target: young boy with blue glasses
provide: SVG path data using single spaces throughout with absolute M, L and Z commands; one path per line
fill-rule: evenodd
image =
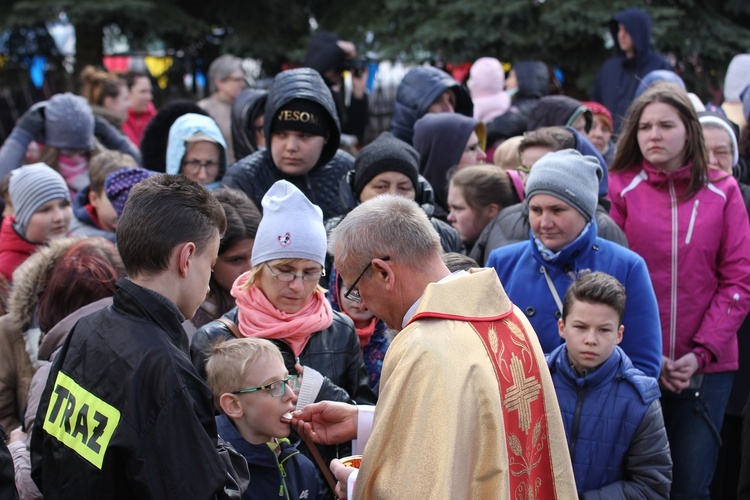
M 246 499 L 284 498 L 289 499 L 307 498 L 312 500 L 323 496 L 323 488 L 312 462 L 298 451 L 287 437 L 290 433 L 291 413 L 295 408 L 300 381 L 297 374 L 290 375 L 285 367 L 281 353 L 275 345 L 268 340 L 252 338 L 238 338 L 214 344 L 206 366 L 207 378 L 216 403 L 223 414 L 216 417 L 218 434 L 247 459 L 252 482 L 241 498 Z

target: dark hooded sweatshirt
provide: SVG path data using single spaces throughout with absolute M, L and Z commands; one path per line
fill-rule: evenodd
M 285 71 L 277 75 L 268 96 L 265 111 L 264 129 L 266 138 L 271 138 L 272 119 L 281 107 L 295 99 L 306 99 L 319 104 L 327 111 L 329 123 L 329 136 L 317 163 L 307 174 L 296 176 L 287 175 L 276 167 L 270 151 L 270 141 L 266 148 L 240 160 L 229 168 L 222 181 L 226 186 L 243 190 L 258 208 L 266 191 L 276 182 L 283 179 L 289 181 L 302 191 L 309 200 L 321 208 L 325 220 L 342 214 L 339 199 L 339 181 L 353 166 L 354 157 L 343 151 L 339 151 L 340 135 L 339 123 L 334 102 L 330 92 L 318 72 L 310 68 L 298 68 Z
M 512 105 L 508 112 L 495 118 L 487 126 L 487 145 L 489 149 L 498 141 L 522 134 L 527 130 L 527 122 L 530 114 L 542 97 L 547 95 L 549 91 L 549 72 L 546 64 L 540 61 L 519 61 L 512 66 L 518 82 L 518 89 L 512 99 Z
M 468 141 L 478 122 L 472 118 L 456 114 L 439 113 L 437 114 L 428 114 L 419 119 L 415 125 L 414 142 L 414 147 L 420 155 L 420 174 L 425 177 L 434 190 L 435 196 L 435 206 L 434 215 L 439 218 L 446 219 L 448 212 L 448 177 L 449 171 L 458 164 Z
M 418 66 L 409 70 L 398 87 L 393 109 L 391 125 L 391 133 L 397 138 L 411 145 L 414 133 L 414 126 L 417 120 L 427 114 L 429 108 L 447 89 L 454 89 L 456 93 L 456 99 L 455 112 L 469 117 L 473 116 L 473 104 L 467 90 L 448 74 L 436 68 L 427 66 Z
M 234 155 L 238 161 L 250 155 L 259 149 L 255 138 L 254 123 L 255 119 L 263 114 L 267 97 L 267 91 L 254 89 L 245 89 L 238 96 L 233 105 L 231 115 L 231 127 Z
M 649 15 L 641 9 L 627 9 L 614 16 L 610 23 L 610 30 L 616 42 L 619 24 L 623 25 L 633 40 L 635 55 L 630 60 L 615 42 L 618 55 L 609 59 L 604 63 L 597 76 L 592 93 L 592 100 L 601 103 L 611 111 L 613 117 L 615 132 L 619 129 L 642 78 L 649 72 L 659 69 L 674 71 L 673 67 L 660 55 L 651 49 L 651 21 Z
M 579 101 L 570 97 L 561 95 L 555 95 L 542 97 L 531 112 L 528 119 L 528 130 L 535 130 L 541 127 L 558 126 L 572 126 L 574 121 L 580 116 L 584 116 L 586 123 L 586 130 L 590 130 L 593 120 L 593 115 L 591 111 Z

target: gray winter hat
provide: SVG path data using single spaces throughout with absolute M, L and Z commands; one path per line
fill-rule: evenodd
M 262 202 L 263 215 L 257 231 L 253 248 L 251 263 L 253 267 L 272 260 L 291 258 L 307 259 L 324 265 L 327 245 L 327 238 L 321 209 L 308 200 L 306 196 L 295 186 L 288 181 L 280 180 L 273 184 L 263 197 Z
M 14 211 L 15 222 L 14 227 L 19 234 L 24 236 L 31 217 L 41 206 L 50 201 L 60 198 L 70 201 L 70 191 L 63 177 L 55 170 L 46 164 L 41 162 L 18 168 L 12 171 L 9 183 L 9 192 Z
M 91 108 L 83 97 L 68 93 L 54 95 L 47 101 L 44 109 L 45 117 L 45 145 L 59 149 L 63 149 L 89 151 L 94 149 L 94 118 Z
M 535 163 L 528 176 L 525 189 L 526 193 L 526 198 L 530 200 L 535 194 L 548 194 L 560 199 L 570 205 L 583 215 L 587 221 L 591 221 L 594 217 L 598 200 L 599 183 L 603 174 L 602 168 L 595 157 L 582 155 L 574 149 L 566 149 L 560 151 L 548 153 Z

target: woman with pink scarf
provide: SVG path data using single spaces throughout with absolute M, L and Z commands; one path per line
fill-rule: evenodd
M 263 216 L 259 225 L 252 253 L 252 269 L 238 277 L 230 291 L 238 305 L 221 318 L 204 326 L 194 334 L 191 347 L 192 362 L 205 378 L 206 347 L 216 341 L 237 336 L 269 339 L 280 348 L 289 373 L 301 372 L 303 377 L 296 408 L 321 400 L 331 400 L 374 405 L 376 398 L 369 386 L 358 337 L 351 319 L 338 312 L 334 312 L 318 282 L 323 273 L 326 250 L 326 236 L 321 209 L 309 201 L 302 192 L 289 182 L 282 180 L 272 186 L 262 200 Z M 336 446 L 319 447 L 327 463 L 336 456 Z M 350 451 L 339 445 L 338 456 L 345 456 Z

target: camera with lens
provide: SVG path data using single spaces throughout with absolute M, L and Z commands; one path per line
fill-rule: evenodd
M 361 76 L 366 70 L 369 62 L 363 58 L 356 58 L 354 59 L 348 59 L 344 61 L 343 66 L 343 70 L 347 70 L 351 71 L 353 75 L 357 76 Z

